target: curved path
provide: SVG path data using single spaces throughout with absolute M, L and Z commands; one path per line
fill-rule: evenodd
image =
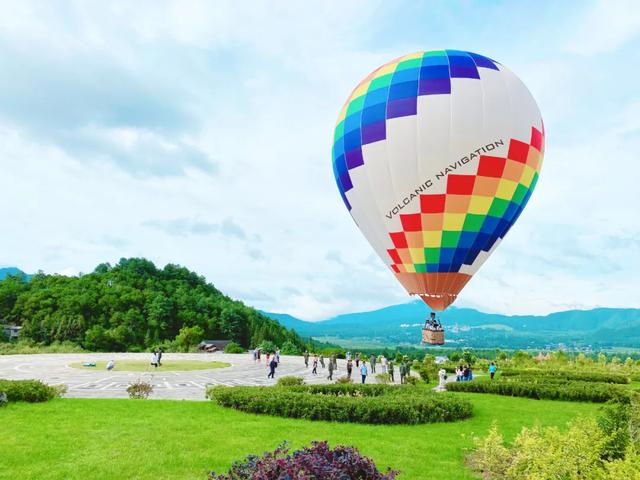
M 151 366 L 147 372 L 118 372 L 117 368 L 119 360 L 137 360 L 150 361 L 151 353 L 85 353 L 73 354 L 0 355 L 0 379 L 39 379 L 49 384 L 64 384 L 68 386 L 67 397 L 96 398 L 128 398 L 126 389 L 131 382 L 142 378 L 150 382 L 155 386 L 151 398 L 168 399 L 205 400 L 205 388 L 210 385 L 245 386 L 274 385 L 278 377 L 289 375 L 303 376 L 307 384 L 332 383 L 327 379 L 328 371 L 318 366 L 318 375 L 312 375 L 311 367 L 305 368 L 303 358 L 298 356 L 281 356 L 281 362 L 276 371 L 276 380 L 267 379 L 268 370 L 263 356 L 262 363 L 254 363 L 251 354 L 197 353 L 193 354 L 165 353 L 161 360 L 167 363 L 174 360 L 219 361 L 230 363 L 231 367 L 208 370 L 163 372 L 162 369 L 154 371 Z M 100 369 L 81 369 L 68 366 L 76 362 L 107 361 L 111 359 L 115 361 L 116 369 L 110 372 Z M 338 360 L 338 369 L 334 374 L 334 379 L 346 375 L 346 360 Z M 353 377 L 354 381 L 359 381 L 360 377 L 354 363 Z M 367 376 L 367 383 L 375 383 L 375 374 Z

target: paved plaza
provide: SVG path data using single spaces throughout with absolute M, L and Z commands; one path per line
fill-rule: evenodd
M 241 386 L 274 385 L 279 377 L 290 375 L 302 376 L 307 384 L 330 383 L 327 379 L 328 371 L 318 366 L 318 376 L 311 373 L 311 357 L 309 368 L 305 368 L 302 356 L 281 356 L 281 362 L 276 371 L 276 380 L 267 379 L 268 369 L 263 355 L 262 363 L 254 363 L 251 354 L 197 353 L 191 354 L 165 353 L 161 360 L 166 364 L 174 360 L 219 361 L 231 364 L 228 368 L 179 372 L 164 372 L 160 369 L 155 372 L 151 366 L 146 372 L 118 372 L 117 367 L 119 361 L 130 360 L 150 361 L 151 353 L 85 353 L 74 354 L 0 355 L 0 379 L 39 379 L 48 384 L 64 384 L 68 386 L 67 397 L 90 398 L 128 398 L 126 388 L 130 383 L 140 379 L 150 382 L 155 386 L 151 398 L 162 399 L 205 400 L 206 387 L 212 385 Z M 115 360 L 116 369 L 110 372 L 104 369 L 90 368 L 81 369 L 68 366 L 72 363 L 106 361 Z M 346 360 L 338 360 L 338 369 L 334 374 L 334 379 L 346 375 Z M 354 364 L 352 377 L 356 382 L 360 380 L 360 375 Z M 374 375 L 367 376 L 367 383 L 375 383 Z

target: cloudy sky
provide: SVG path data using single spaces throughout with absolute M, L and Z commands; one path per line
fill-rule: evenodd
M 325 1 L 312 2 L 158 1 L 117 2 L 6 1 L 0 17 L 0 216 L 0 265 L 68 274 L 91 271 L 99 262 L 117 262 L 120 257 L 145 256 L 158 264 L 179 263 L 202 274 L 224 292 L 257 307 L 315 320 L 345 312 L 367 310 L 407 301 L 407 296 L 381 261 L 373 255 L 342 204 L 333 179 L 330 154 L 332 131 L 339 109 L 354 86 L 376 66 L 408 52 L 441 48 L 471 50 L 499 60 L 523 79 L 539 103 L 547 131 L 546 159 L 540 182 L 525 212 L 497 251 L 464 290 L 456 305 L 504 313 L 536 313 L 600 306 L 640 306 L 640 10 L 633 1 L 568 2 L 456 1 L 425 2 Z

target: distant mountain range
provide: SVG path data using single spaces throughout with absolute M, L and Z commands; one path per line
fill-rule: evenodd
M 519 315 L 513 316 L 484 313 L 473 309 L 451 307 L 439 316 L 446 329 L 447 346 L 486 348 L 556 348 L 563 345 L 569 348 L 640 348 L 640 309 L 600 308 L 589 310 L 573 310 L 554 313 L 545 316 Z M 303 321 L 287 314 L 263 312 L 285 326 L 293 329 L 301 335 L 348 346 L 417 345 L 421 340 L 421 328 L 430 311 L 422 301 L 416 301 L 409 303 L 396 305 L 372 311 L 340 315 L 323 321 L 311 322 Z
M 9 275 L 15 275 L 13 276 L 20 274 L 24 275 L 29 281 L 32 276 L 28 274 L 27 274 L 18 268 L 14 267 L 3 267 L 5 268 L 0 268 L 0 280 L 2 280 L 8 276 Z

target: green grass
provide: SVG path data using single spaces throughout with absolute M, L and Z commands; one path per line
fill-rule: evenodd
M 225 362 L 215 361 L 170 360 L 162 361 L 162 365 L 157 368 L 151 366 L 149 362 L 145 361 L 127 360 L 128 361 L 115 359 L 115 364 L 114 371 L 181 371 L 208 370 L 229 367 L 231 364 Z M 105 370 L 107 361 L 97 361 L 95 367 L 86 367 L 81 364 L 86 362 L 77 362 L 69 364 L 70 367 L 87 370 Z
M 0 479 L 32 478 L 45 479 L 206 479 L 207 470 L 223 471 L 235 460 L 273 448 L 286 438 L 295 448 L 315 440 L 327 439 L 331 445 L 342 444 L 353 445 L 375 460 L 379 467 L 391 466 L 402 471 L 400 479 L 410 480 L 431 479 L 467 479 L 476 478 L 463 464 L 464 452 L 473 447 L 473 436 L 483 436 L 494 420 L 508 440 L 512 440 L 523 425 L 562 425 L 579 414 L 594 414 L 598 407 L 592 404 L 545 401 L 487 395 L 457 394 L 469 398 L 474 404 L 475 415 L 472 419 L 455 423 L 412 426 L 373 426 L 286 419 L 248 414 L 220 407 L 211 402 L 96 399 L 58 399 L 42 404 L 14 403 L 0 410 Z

